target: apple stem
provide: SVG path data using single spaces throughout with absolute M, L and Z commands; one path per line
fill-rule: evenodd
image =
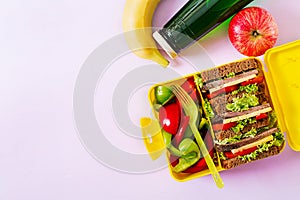
M 258 37 L 260 35 L 258 31 L 256 30 L 255 29 L 252 33 L 252 34 L 254 37 Z

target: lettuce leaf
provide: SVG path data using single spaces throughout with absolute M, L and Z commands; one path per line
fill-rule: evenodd
M 235 73 L 234 72 L 230 72 L 226 77 L 226 78 L 230 78 L 235 77 Z
M 259 105 L 259 101 L 257 97 L 254 95 L 253 95 L 246 93 L 247 94 L 242 94 L 244 95 L 240 98 L 235 98 L 233 99 L 233 103 L 230 103 L 226 105 L 227 110 L 235 112 L 241 111 L 245 111 L 249 109 L 251 107 Z
M 251 137 L 255 137 L 257 135 L 258 131 L 254 128 L 251 129 L 251 130 L 243 134 L 232 136 L 234 137 L 223 139 L 225 140 L 220 141 L 216 141 L 216 143 L 221 145 L 235 143 L 235 142 L 239 142 L 241 140 L 245 138 Z
M 264 152 L 268 151 L 270 147 L 275 146 L 281 146 L 284 142 L 284 136 L 282 132 L 279 131 L 275 133 L 274 132 L 273 137 L 274 137 L 272 141 L 259 145 L 258 144 L 258 149 L 251 153 L 243 156 L 238 156 L 238 158 L 243 160 L 245 162 L 249 162 L 255 160 L 259 154 Z M 227 158 L 224 154 L 223 152 L 219 152 L 219 156 L 220 160 L 227 160 Z
M 206 114 L 207 114 L 209 118 L 213 118 L 215 114 L 214 113 L 211 106 L 210 101 L 209 103 L 208 99 L 203 100 L 205 101 L 204 104 L 204 109 L 206 110 Z
M 227 159 L 223 152 L 220 152 L 219 155 L 220 160 L 226 160 Z
M 231 93 L 232 94 L 234 95 L 239 93 L 240 92 L 244 91 L 248 93 L 254 93 L 258 91 L 258 87 L 257 84 L 248 84 L 250 85 L 242 86 L 241 86 L 236 90 Z
M 195 77 L 194 75 L 194 80 L 195 84 L 199 86 L 200 90 L 202 88 L 204 83 L 203 84 L 203 80 L 200 76 L 196 75 Z
M 272 112 L 268 115 L 269 117 L 269 123 L 270 121 L 269 127 L 274 127 L 277 123 L 277 117 L 274 111 Z
M 284 140 L 284 135 L 280 132 L 278 132 L 274 134 L 273 135 L 275 139 L 273 142 L 273 145 L 276 146 L 281 146 L 283 144 Z
M 268 151 L 270 147 L 275 146 L 280 146 L 282 145 L 284 141 L 284 137 L 282 133 L 281 132 L 277 132 L 273 134 L 273 138 L 274 137 L 272 141 L 268 142 L 258 146 L 258 149 L 251 153 L 243 156 L 237 156 L 244 161 L 248 161 L 249 162 L 253 160 L 255 160 L 258 155 L 259 154 Z
M 237 133 L 243 130 L 246 125 L 248 124 L 252 124 L 256 122 L 257 122 L 255 118 L 248 118 L 237 122 L 237 125 L 231 128 L 235 133 Z

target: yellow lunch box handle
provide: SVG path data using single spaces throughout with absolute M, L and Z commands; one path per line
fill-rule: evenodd
M 165 146 L 164 140 L 161 132 L 161 128 L 159 122 L 150 118 L 146 117 L 144 117 L 140 119 L 140 125 L 141 125 L 143 141 L 144 141 L 146 148 L 152 160 L 155 160 L 161 156 L 164 151 L 166 147 Z

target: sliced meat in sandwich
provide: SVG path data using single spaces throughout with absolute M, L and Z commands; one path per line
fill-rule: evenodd
M 205 102 L 206 112 L 210 118 L 215 137 L 215 147 L 220 157 L 223 168 L 228 169 L 255 160 L 278 154 L 284 145 L 284 139 L 283 135 L 277 126 L 276 117 L 273 111 L 272 105 L 262 71 L 260 62 L 254 58 L 228 64 L 209 70 L 202 72 L 200 76 L 202 80 L 201 89 Z

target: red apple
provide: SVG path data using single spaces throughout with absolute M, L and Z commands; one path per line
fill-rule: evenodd
M 277 41 L 278 35 L 278 27 L 272 16 L 269 12 L 262 8 L 258 7 L 247 7 L 240 11 L 234 16 L 230 22 L 228 31 L 230 40 L 234 47 L 242 54 L 248 56 L 259 56 L 264 54 L 266 50 L 273 47 Z

